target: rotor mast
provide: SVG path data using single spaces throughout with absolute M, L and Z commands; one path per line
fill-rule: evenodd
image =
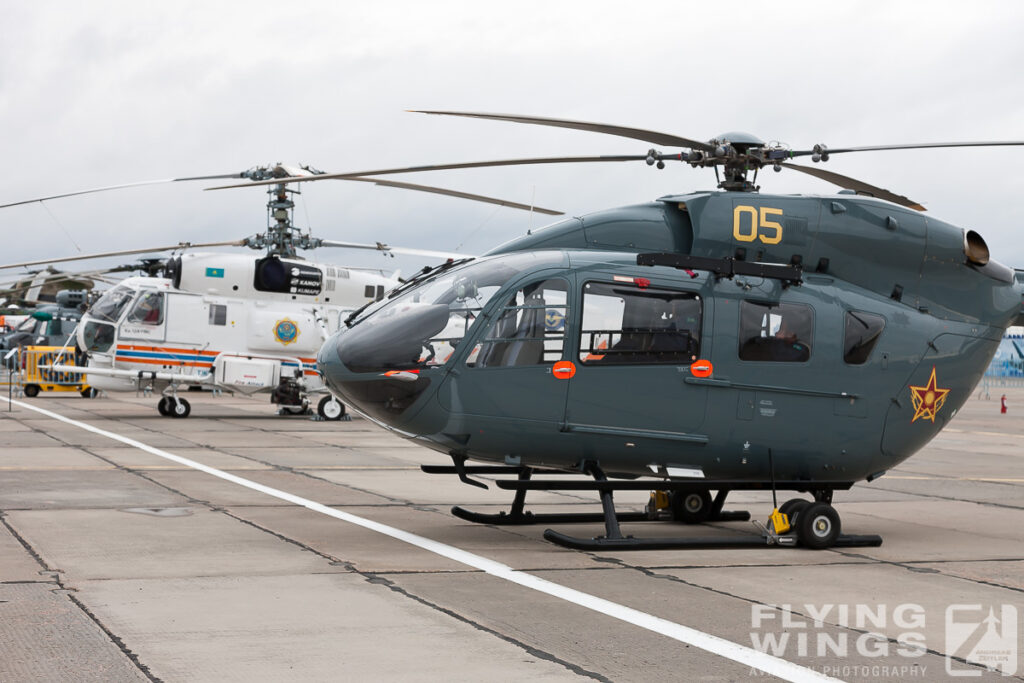
M 295 203 L 290 195 L 301 194 L 300 190 L 282 182 L 270 186 L 268 190 L 267 215 L 267 229 L 265 233 L 259 233 L 245 239 L 245 245 L 255 249 L 266 249 L 268 255 L 295 259 L 298 250 L 309 250 L 321 246 L 321 240 L 301 231 L 293 222 Z M 307 165 L 298 168 L 288 167 L 281 164 L 275 164 L 270 166 L 253 168 L 243 173 L 243 177 L 258 181 L 307 175 L 320 175 L 324 173 Z

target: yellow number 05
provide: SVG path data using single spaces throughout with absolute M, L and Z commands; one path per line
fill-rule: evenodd
M 733 221 L 733 234 L 735 239 L 742 242 L 752 242 L 758 239 L 767 244 L 777 244 L 782 241 L 783 230 L 782 225 L 775 221 L 767 220 L 768 216 L 781 216 L 784 212 L 780 209 L 761 207 L 759 213 L 757 208 L 750 206 L 740 205 L 735 207 Z M 742 217 L 745 214 L 749 215 L 749 221 L 744 221 Z M 748 231 L 744 233 L 744 227 L 749 227 Z

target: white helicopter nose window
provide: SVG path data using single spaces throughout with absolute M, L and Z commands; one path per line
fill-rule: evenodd
M 88 312 L 92 317 L 99 319 L 113 322 L 117 321 L 124 309 L 135 296 L 135 290 L 129 287 L 123 286 L 119 286 L 110 290 L 105 294 L 92 306 Z
M 164 307 L 164 294 L 161 292 L 154 292 L 144 292 L 139 298 L 131 310 L 127 318 L 128 322 L 138 323 L 150 325 L 159 325 L 163 323 Z

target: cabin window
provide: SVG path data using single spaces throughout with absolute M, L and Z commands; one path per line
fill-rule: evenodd
M 209 325 L 215 325 L 222 326 L 226 325 L 226 305 L 218 304 L 210 304 L 209 311 Z
M 587 283 L 584 288 L 579 360 L 586 364 L 661 364 L 688 365 L 699 358 L 702 305 L 700 296 L 695 293 L 646 287 L 642 289 L 633 284 Z
M 550 279 L 527 285 L 517 290 L 507 301 L 498 318 L 487 332 L 482 341 L 475 346 L 467 360 L 467 365 L 474 367 L 496 367 L 550 365 L 561 359 L 564 343 L 568 288 L 566 280 Z
M 149 291 L 142 294 L 132 308 L 127 318 L 127 322 L 138 323 L 155 326 L 162 324 L 164 312 L 164 294 L 161 292 Z
M 885 325 L 885 320 L 881 315 L 857 311 L 847 311 L 846 316 L 844 346 L 844 361 L 849 364 L 859 365 L 865 363 L 879 339 Z
M 750 361 L 790 362 L 805 362 L 809 360 L 813 341 L 813 310 L 809 305 L 782 303 L 761 303 L 742 301 L 740 307 L 739 359 Z

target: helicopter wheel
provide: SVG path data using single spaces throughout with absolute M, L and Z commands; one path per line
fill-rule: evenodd
M 786 515 L 790 521 L 791 525 L 795 525 L 795 518 L 812 502 L 802 498 L 793 498 L 783 503 L 779 508 L 779 512 Z
M 279 411 L 279 415 L 303 415 L 309 413 L 309 405 L 307 400 L 303 399 L 301 403 L 296 405 L 281 405 Z
M 189 416 L 191 408 L 189 403 L 187 400 L 180 398 L 168 398 L 168 408 L 170 416 L 176 418 L 185 418 Z
M 40 393 L 40 389 L 39 385 L 33 384 L 26 384 L 23 389 L 24 395 L 29 398 L 34 398 Z
M 329 395 L 322 398 L 318 403 L 317 412 L 319 416 L 325 420 L 332 421 L 340 420 L 345 415 L 346 409 L 345 405 L 338 401 L 333 395 Z
M 673 518 L 686 524 L 696 524 L 706 521 L 711 515 L 712 500 L 709 490 L 701 491 L 672 491 L 670 495 L 670 502 Z
M 807 505 L 803 510 L 798 512 L 796 525 L 798 538 L 804 546 L 813 549 L 824 549 L 832 546 L 841 533 L 841 525 L 839 515 L 831 505 L 823 502 L 815 502 Z

